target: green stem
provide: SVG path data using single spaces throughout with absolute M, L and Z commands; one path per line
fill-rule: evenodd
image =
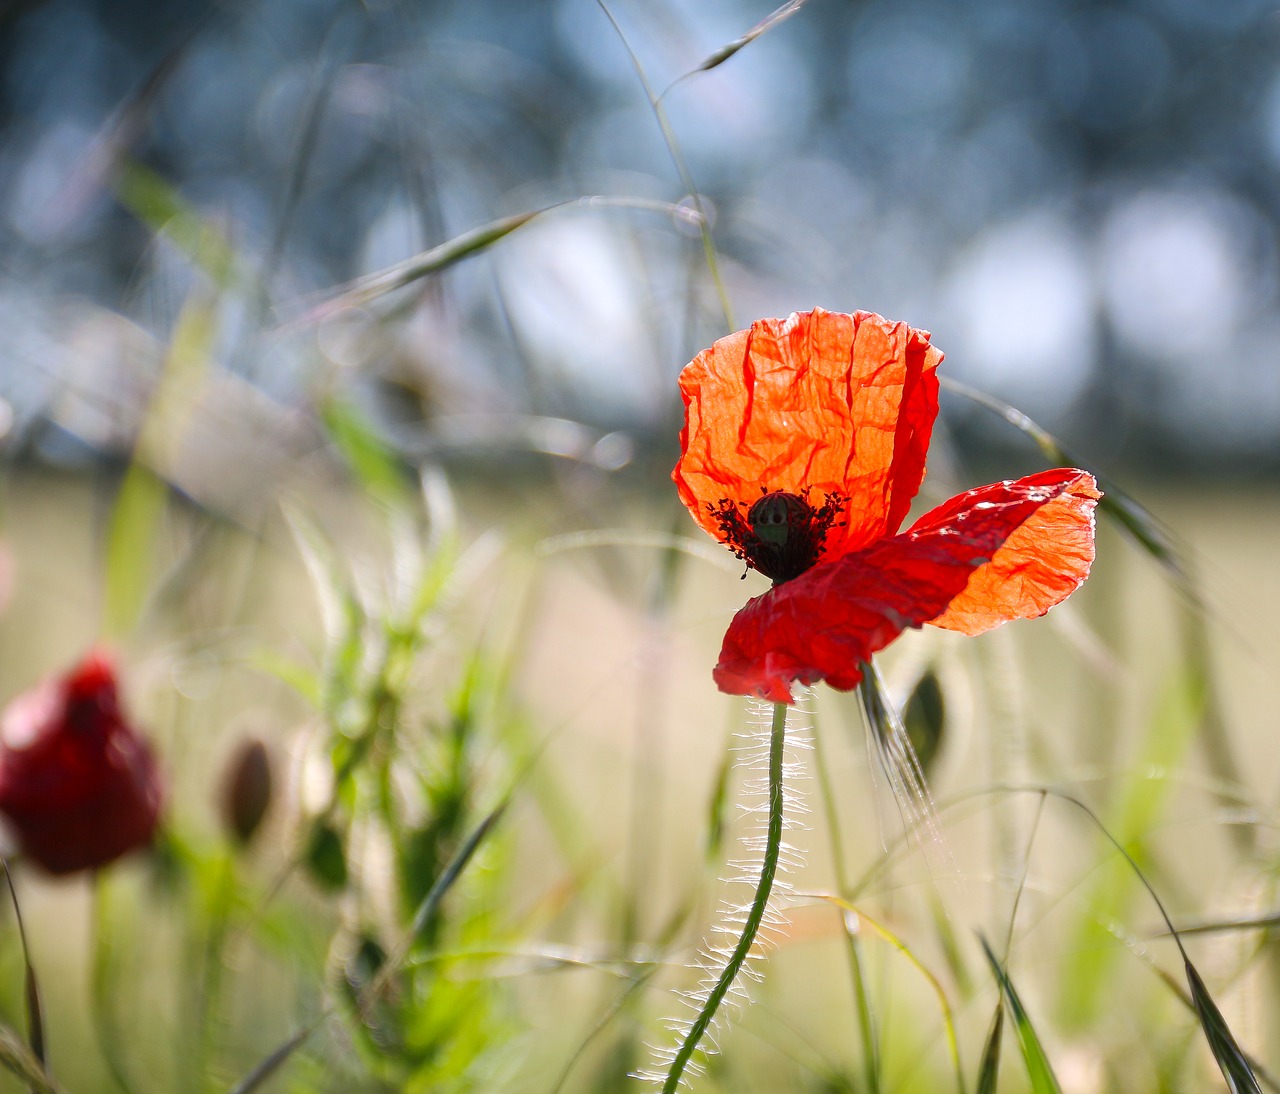
M 120 1056 L 120 1038 L 111 1004 L 109 980 L 112 968 L 107 919 L 107 879 L 102 870 L 94 871 L 91 926 L 92 934 L 92 965 L 90 979 L 90 1000 L 91 1018 L 96 1040 L 109 1074 L 116 1087 L 127 1094 L 132 1094 L 133 1089 Z
M 208 1061 L 214 1046 L 213 1040 L 222 994 L 222 975 L 225 966 L 227 938 L 237 882 L 235 861 L 231 851 L 224 849 L 210 865 L 212 889 L 204 932 L 204 944 L 192 958 L 197 967 L 194 980 L 192 1061 L 189 1075 L 207 1087 Z
M 880 1094 L 880 1057 L 874 1017 L 861 958 L 861 949 L 856 935 L 843 927 L 847 911 L 841 910 L 842 932 L 845 944 L 863 1048 L 864 1078 L 868 1094 Z M 853 899 L 855 890 L 851 886 L 845 869 L 838 810 L 828 767 L 823 760 L 819 734 L 815 732 L 813 738 L 816 770 L 830 837 L 833 865 L 838 891 L 842 899 L 848 901 Z
M 768 815 L 766 843 L 759 882 L 739 940 L 718 980 L 708 996 L 675 1055 L 662 1088 L 662 1094 L 674 1094 L 686 1067 L 724 998 L 736 979 L 753 945 L 765 913 L 777 871 L 783 827 L 783 761 L 787 705 L 775 702 L 770 737 L 768 791 Z

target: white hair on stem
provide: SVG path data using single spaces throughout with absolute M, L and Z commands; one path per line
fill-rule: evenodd
M 671 1093 L 705 1071 L 702 1061 L 710 1053 L 719 1053 L 719 1039 L 729 1022 L 749 1000 L 747 981 L 762 981 L 761 958 L 788 922 L 780 906 L 792 897 L 792 888 L 780 875 L 803 865 L 803 851 L 782 841 L 782 833 L 807 828 L 802 819 L 809 811 L 793 785 L 805 773 L 794 752 L 810 747 L 807 722 L 788 726 L 786 706 L 752 701 L 749 732 L 736 735 L 741 743 L 733 746 L 737 766 L 747 770 L 740 812 L 758 825 L 739 839 L 748 856 L 728 859 L 725 884 L 734 888 L 746 886 L 751 898 L 744 903 L 725 896 L 719 903 L 717 917 L 691 966 L 699 975 L 695 988 L 673 993 L 689 1011 L 689 1016 L 670 1018 L 662 1024 L 675 1037 L 675 1044 L 648 1045 L 652 1065 L 633 1076 Z M 809 691 L 801 689 L 799 701 L 789 710 L 806 716 Z

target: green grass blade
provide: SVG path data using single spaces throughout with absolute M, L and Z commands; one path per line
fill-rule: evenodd
M 24 1001 L 28 1024 L 28 1040 L 33 1054 L 42 1064 L 46 1063 L 43 1013 L 37 976 L 33 967 L 24 952 L 24 959 L 26 966 L 24 981 Z
M 419 279 L 441 271 L 480 252 L 555 206 L 542 208 L 501 218 L 466 232 L 448 241 L 385 269 L 358 279 L 350 283 L 335 296 L 308 310 L 299 321 L 305 324 L 317 322 L 345 308 L 363 306 L 386 294 L 406 286 Z
M 1232 1094 L 1261 1094 L 1260 1086 L 1247 1058 L 1236 1042 L 1220 1011 L 1214 1002 L 1193 964 L 1185 959 L 1185 969 L 1195 1010 L 1214 1057 Z
M 115 1089 L 123 1094 L 134 1094 L 136 1089 L 129 1076 L 125 1053 L 131 1042 L 123 1034 L 120 1011 L 115 1007 L 112 991 L 116 966 L 113 961 L 112 936 L 112 919 L 109 909 L 111 884 L 109 871 L 98 870 L 93 873 L 93 897 L 91 917 L 92 953 L 89 972 L 89 1004 L 94 1041 Z
M 256 1090 L 274 1074 L 310 1036 L 317 1027 L 317 1023 L 302 1027 L 276 1048 L 230 1090 L 230 1094 L 249 1094 Z
M 237 253 L 216 229 L 186 202 L 176 188 L 150 169 L 134 161 L 124 161 L 115 182 L 115 194 L 124 207 L 157 235 L 164 234 L 220 288 L 228 288 L 243 278 Z
M 1232 1091 L 1248 1093 L 1259 1090 L 1253 1064 L 1239 1047 L 1188 955 L 1181 939 L 1156 891 L 1132 856 L 1089 807 L 1078 799 L 1058 791 L 1046 791 L 1083 811 L 1121 855 L 1150 896 L 1182 957 L 1191 990 L 1190 999 L 1212 1051 Z
M 729 796 L 731 776 L 734 768 L 734 756 L 731 748 L 726 748 L 717 771 L 706 807 L 707 823 L 706 859 L 710 862 L 718 861 L 722 851 L 726 829 L 732 818 L 732 803 Z
M 37 977 L 30 955 L 22 913 L 7 860 L 0 858 L 18 929 L 19 943 L 25 970 L 24 981 L 24 999 L 28 1029 L 28 1040 L 32 1054 L 43 1067 L 46 1063 L 43 1012 Z
M 1180 589 L 1198 603 L 1198 598 L 1193 581 L 1182 557 L 1182 552 L 1167 529 L 1135 499 L 1104 475 L 1095 475 L 1105 493 L 1097 508 L 1119 524 L 1137 544 L 1167 571 Z M 944 388 L 992 411 L 1029 437 L 1049 462 L 1068 466 L 1084 466 L 1055 437 L 1018 409 L 986 393 L 948 377 L 941 377 L 940 382 Z
M 846 950 L 863 1052 L 864 1083 L 868 1094 L 880 1094 L 881 1089 L 882 1056 L 875 1012 L 872 1005 L 866 971 L 864 967 L 860 942 L 845 919 Z
M 90 205 L 102 191 L 113 186 L 120 167 L 150 132 L 152 111 L 174 72 L 180 70 L 192 44 L 213 15 L 212 9 L 206 9 L 206 15 L 187 29 L 187 33 L 154 66 L 138 88 L 120 103 L 98 129 L 83 153 L 52 197 L 50 205 L 60 229 L 84 217 Z M 6 14 L 15 9 L 8 5 L 4 10 Z
M 156 535 L 165 510 L 168 491 L 167 484 L 148 468 L 134 462 L 125 474 L 112 511 L 106 549 L 105 628 L 109 635 L 120 636 L 132 629 L 140 617 L 150 591 L 152 578 L 156 571 Z
M 46 1072 L 40 1062 L 14 1031 L 7 1026 L 0 1024 L 0 1068 L 6 1069 L 26 1083 L 31 1094 L 61 1094 L 62 1088 L 58 1086 Z
M 168 461 L 167 450 L 184 425 L 186 391 L 201 381 L 207 369 L 217 327 L 214 307 L 206 301 L 194 297 L 184 305 L 173 331 L 159 382 L 151 399 L 135 448 L 134 458 L 123 479 L 111 515 L 107 537 L 105 567 L 105 630 L 115 637 L 130 631 L 138 622 L 158 572 L 157 541 L 168 498 L 168 485 L 154 468 L 163 468 Z
M 841 915 L 846 956 L 862 1048 L 863 1082 L 867 1094 L 879 1094 L 881 1087 L 881 1055 L 876 1022 L 859 940 L 843 909 Z M 832 865 L 841 899 L 847 899 L 852 892 L 847 875 L 836 789 L 823 753 L 822 736 L 816 726 L 812 738 L 815 757 L 814 771 L 818 781 L 829 835 Z
M 851 902 L 829 894 L 817 894 L 818 898 L 839 907 L 844 914 L 846 931 L 853 932 L 864 924 L 872 929 L 906 958 L 925 979 L 937 998 L 949 1051 L 957 1081 L 957 1090 L 962 1094 L 965 1090 L 953 1013 L 945 991 L 938 979 L 904 941 L 890 929 L 867 915 Z
M 1167 806 L 1174 784 L 1163 773 L 1178 770 L 1193 742 L 1203 712 L 1205 695 L 1202 678 L 1188 665 L 1171 675 L 1156 703 L 1156 709 L 1144 730 L 1142 750 L 1135 766 L 1139 774 L 1126 781 L 1120 798 L 1109 811 L 1108 827 L 1129 855 L 1140 862 L 1147 856 L 1147 840 Z M 1121 951 L 1111 944 L 1110 925 L 1127 920 L 1135 893 L 1134 878 L 1124 863 L 1114 859 L 1102 865 L 1090 881 L 1086 904 L 1092 914 L 1081 918 L 1067 952 L 1071 954 L 1059 996 L 1063 1021 L 1071 1028 L 1084 1028 L 1105 1006 L 1108 978 Z
M 1196 1000 L 1193 996 L 1174 975 L 1162 968 L 1158 967 L 1150 957 L 1146 957 L 1147 964 L 1157 976 L 1188 1010 L 1200 1017 Z M 1274 1092 L 1280 1093 L 1280 1080 L 1270 1074 L 1259 1061 L 1237 1045 L 1232 1039 L 1232 1044 L 1235 1050 L 1256 1079 L 1259 1084 Z M 1187 967 L 1188 981 L 1194 976 L 1194 980 L 1203 986 L 1198 975 L 1184 956 L 1184 967 Z M 1213 1005 L 1206 989 L 1202 996 Z M 1221 1025 L 1225 1028 L 1225 1021 L 1218 1015 Z M 1245 1085 L 1244 1090 L 1252 1089 Z M 1181 934 L 1187 933 L 1184 929 Z
M 396 457 L 371 426 L 353 406 L 338 399 L 329 399 L 322 408 L 322 418 L 329 435 L 358 482 L 371 496 L 389 505 L 405 502 L 407 495 L 406 478 Z
M 985 939 L 980 937 L 984 952 L 1000 986 L 1013 1020 L 1023 1058 L 1033 1094 L 1061 1094 L 1061 1089 L 1036 1032 L 1011 980 Z
M 422 927 L 438 910 L 440 903 L 466 867 L 506 810 L 508 802 L 504 799 L 473 830 L 442 872 L 436 883 L 418 907 L 412 923 L 394 952 L 383 961 L 378 971 L 364 986 L 356 1003 L 357 1011 L 364 1017 L 400 968 L 414 941 L 421 932 Z M 330 1006 L 313 1022 L 300 1028 L 268 1054 L 261 1062 L 232 1088 L 231 1094 L 250 1094 L 271 1077 L 335 1010 Z
M 504 799 L 480 822 L 454 854 L 416 910 L 412 923 L 395 948 L 361 992 L 356 1006 L 363 1018 L 402 966 L 407 955 L 427 924 L 437 915 L 442 901 L 506 811 L 508 800 Z
M 533 220 L 553 211 L 574 207 L 597 208 L 630 208 L 661 213 L 700 225 L 705 219 L 699 211 L 667 202 L 625 197 L 583 196 L 494 220 L 382 270 L 357 279 L 316 303 L 304 308 L 303 313 L 287 325 L 294 327 L 317 323 L 347 308 L 360 307 L 423 278 L 440 272 L 483 251 Z
M 976 1085 L 976 1094 L 996 1094 L 999 1070 L 999 1063 L 1005 1012 L 1002 997 L 997 1003 L 988 1035 L 985 1043 Z

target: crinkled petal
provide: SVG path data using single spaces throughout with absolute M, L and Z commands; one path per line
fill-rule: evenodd
M 1095 555 L 1094 511 L 1101 494 L 1092 475 L 1076 469 L 1055 469 L 1012 482 L 999 483 L 967 492 L 921 518 L 912 530 L 951 520 L 957 510 L 993 503 L 1000 504 L 1006 497 L 1051 491 L 1053 495 L 1007 538 L 986 564 L 974 570 L 965 588 L 939 617 L 929 621 L 932 625 L 974 636 L 1013 619 L 1038 617 L 1073 593 L 1087 577 Z
M 734 617 L 726 634 L 714 677 L 721 690 L 790 703 L 792 683 L 812 684 L 822 680 L 838 690 L 849 690 L 861 680 L 860 665 L 904 630 L 942 619 L 948 606 L 967 589 L 975 570 L 989 566 L 1024 524 L 1032 524 L 1038 514 L 1066 495 L 1090 506 L 1097 495 L 1091 479 L 1081 471 L 1055 471 L 1016 482 L 1000 483 L 964 494 L 931 512 L 907 532 L 816 567 L 748 602 Z
M 923 479 L 926 453 L 937 409 L 937 381 L 934 371 L 943 355 L 929 343 L 929 334 L 866 312 L 843 314 L 816 309 L 781 320 L 768 319 L 720 340 L 699 355 L 681 373 L 680 387 L 686 410 L 679 461 L 672 474 L 681 498 L 707 533 L 720 538 L 722 527 L 709 509 L 725 499 L 749 506 L 765 491 L 809 492 L 815 504 L 831 493 L 849 499 L 843 525 L 830 530 L 821 558 L 826 560 L 863 547 L 898 530 Z

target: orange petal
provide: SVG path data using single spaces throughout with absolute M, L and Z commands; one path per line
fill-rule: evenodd
M 964 509 L 996 504 L 1011 494 L 1053 491 L 1053 495 L 1019 526 L 992 555 L 989 562 L 974 570 L 965 588 L 941 615 L 929 621 L 932 625 L 974 636 L 1013 619 L 1041 616 L 1076 590 L 1087 576 L 1095 555 L 1094 510 L 1101 494 L 1092 475 L 1076 469 L 1054 469 L 1012 482 L 998 483 L 967 492 L 921 518 L 910 531 L 930 527 Z
M 924 475 L 925 457 L 937 409 L 937 381 L 934 371 L 943 355 L 929 343 L 929 334 L 866 312 L 843 314 L 816 309 L 781 320 L 761 320 L 705 349 L 682 372 L 679 383 L 686 410 L 679 462 L 672 473 L 682 500 L 705 531 L 719 538 L 722 528 L 708 508 L 726 499 L 749 506 L 765 491 L 811 492 L 815 505 L 832 493 L 848 499 L 844 525 L 831 529 L 820 559 L 834 558 L 897 531 Z

